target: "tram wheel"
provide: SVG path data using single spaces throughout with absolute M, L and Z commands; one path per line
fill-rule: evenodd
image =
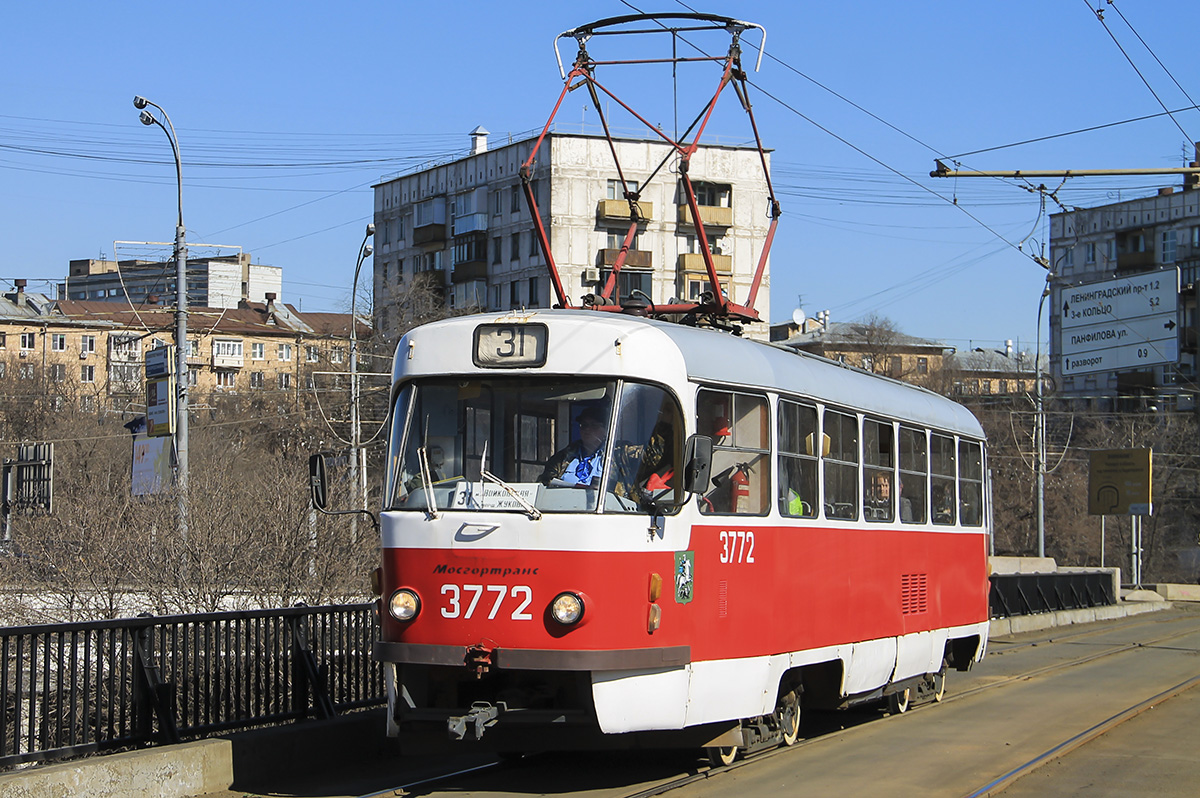
M 895 715 L 903 714 L 908 710 L 910 702 L 910 687 L 903 690 L 889 694 L 887 700 L 888 707 L 890 714 Z
M 781 733 L 782 746 L 792 746 L 799 740 L 800 712 L 799 698 L 794 690 L 780 697 L 775 710 L 775 717 Z
M 722 746 L 718 747 L 708 747 L 706 751 L 710 764 L 714 767 L 719 767 L 731 765 L 737 757 L 738 750 L 736 746 Z
M 944 699 L 946 687 L 947 668 L 944 664 L 942 668 L 939 672 L 932 674 L 928 677 L 931 683 L 931 693 L 933 702 L 940 702 Z

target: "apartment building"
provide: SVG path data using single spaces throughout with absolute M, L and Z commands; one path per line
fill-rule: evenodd
M 376 328 L 390 336 L 404 321 L 405 288 L 422 275 L 440 289 L 447 308 L 491 310 L 549 307 L 556 301 L 524 193 L 519 171 L 537 141 L 533 137 L 489 147 L 487 130 L 475 128 L 469 154 L 386 178 L 375 186 L 374 285 Z M 551 133 L 543 140 L 535 161 L 532 186 L 566 295 L 574 306 L 583 294 L 599 292 L 608 279 L 630 225 L 630 209 L 607 139 L 599 135 Z M 694 300 L 709 289 L 707 273 L 677 172 L 678 161 L 671 147 L 659 141 L 618 139 L 613 142 L 630 189 L 639 192 L 638 211 L 647 221 L 639 226 L 617 283 L 618 301 L 640 291 L 656 303 Z M 769 226 L 767 189 L 757 148 L 742 146 L 701 146 L 692 158 L 689 174 L 697 192 L 702 219 L 724 292 L 735 302 L 746 301 Z M 755 303 L 765 320 L 770 301 L 768 267 Z M 747 326 L 747 334 L 767 338 L 766 322 Z
M 1052 288 L 1048 301 L 1050 369 L 1059 395 L 1083 401 L 1098 409 L 1197 409 L 1197 278 L 1200 274 L 1200 194 L 1189 181 L 1182 188 L 1164 187 L 1153 196 L 1054 214 L 1050 225 Z M 1096 312 L 1097 323 L 1081 329 L 1078 313 L 1068 316 L 1064 326 L 1064 307 Z M 1142 289 L 1154 286 L 1153 294 Z
M 70 261 L 68 278 L 58 285 L 57 299 L 64 300 L 121 302 L 140 307 L 153 297 L 175 298 L 176 293 L 176 268 L 173 261 L 81 259 Z M 189 257 L 187 261 L 187 292 L 189 305 L 201 307 L 236 308 L 243 302 L 264 302 L 268 293 L 279 296 L 282 284 L 282 267 L 253 264 L 249 253 L 211 257 Z
M 0 377 L 35 383 L 39 389 L 55 396 L 55 403 L 76 402 L 84 409 L 140 410 L 145 406 L 144 362 L 147 350 L 174 344 L 174 308 L 159 306 L 136 307 L 118 302 L 59 300 L 24 292 L 24 281 L 18 279 L 16 289 L 0 298 Z M 338 379 L 319 379 L 321 373 L 349 371 L 350 314 L 303 313 L 288 305 L 278 304 L 269 292 L 264 303 L 244 303 L 238 308 L 189 307 L 188 359 L 190 385 L 196 401 L 226 394 L 270 398 L 283 403 L 294 402 L 312 388 L 336 387 Z M 370 328 L 360 322 L 356 334 L 363 342 L 370 337 Z

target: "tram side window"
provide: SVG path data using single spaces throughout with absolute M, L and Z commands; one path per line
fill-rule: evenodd
M 963 526 L 982 526 L 983 513 L 982 511 L 983 483 L 982 448 L 981 443 L 959 440 L 959 504 L 960 520 Z
M 957 472 L 955 460 L 955 446 L 953 437 L 936 434 L 930 435 L 931 506 L 933 524 L 951 525 L 955 523 L 956 492 L 955 487 Z
M 901 523 L 924 523 L 926 519 L 926 501 L 928 477 L 928 463 L 926 434 L 924 430 L 901 426 L 899 436 L 900 493 L 899 497 L 900 517 Z
M 816 518 L 818 502 L 817 461 L 820 436 L 817 427 L 817 413 L 814 407 L 784 400 L 779 402 L 779 462 L 780 480 L 779 511 L 783 516 Z
M 702 388 L 697 397 L 697 428 L 701 434 L 711 434 L 714 443 L 710 487 L 700 499 L 700 512 L 706 514 L 763 515 L 770 508 L 770 417 L 766 398 L 762 396 Z
M 826 517 L 853 520 L 857 518 L 858 496 L 858 421 L 855 416 L 826 409 L 823 416 L 823 430 L 828 439 L 829 450 L 824 456 L 824 505 Z
M 894 494 L 893 487 L 895 462 L 893 440 L 893 429 L 890 423 L 867 419 L 863 421 L 864 490 L 864 518 L 869 521 L 894 521 Z

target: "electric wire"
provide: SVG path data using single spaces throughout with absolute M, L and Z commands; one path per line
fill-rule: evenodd
M 1153 88 L 1148 80 L 1142 73 L 1105 21 L 1102 9 L 1093 9 L 1089 0 L 1083 0 L 1089 11 L 1095 16 L 1118 49 L 1164 111 L 1168 110 L 1166 105 Z M 1175 117 L 1169 114 L 1171 120 L 1188 141 L 1194 141 L 1183 128 Z

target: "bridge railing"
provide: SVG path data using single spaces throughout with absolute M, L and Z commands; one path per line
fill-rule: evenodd
M 1117 604 L 1112 573 L 1101 571 L 1074 572 L 1059 571 L 1050 573 L 992 574 L 990 578 L 989 608 L 992 619 L 1111 605 Z
M 0 767 L 157 743 L 172 743 L 213 733 L 310 718 L 328 718 L 345 711 L 384 703 L 381 668 L 370 658 L 371 644 L 379 636 L 373 604 L 362 604 L 128 619 L 68 624 L 0 628 Z

